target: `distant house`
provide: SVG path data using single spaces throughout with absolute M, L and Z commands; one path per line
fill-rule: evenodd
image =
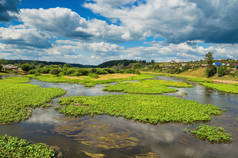
M 213 65 L 218 66 L 222 66 L 224 64 L 220 63 L 213 63 Z
M 171 63 L 169 64 L 175 64 L 177 62 L 173 60 L 169 62 Z
M 207 64 L 201 64 L 201 66 L 202 68 L 207 67 Z
M 9 64 L 10 65 L 2 65 L 2 70 L 0 70 L 4 72 L 7 71 L 18 71 L 18 66 L 13 65 Z
M 232 67 L 238 69 L 238 64 L 232 64 Z

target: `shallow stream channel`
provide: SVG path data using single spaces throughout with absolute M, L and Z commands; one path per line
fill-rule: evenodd
M 18 123 L 7 125 L 0 125 L 0 135 L 6 134 L 11 136 L 15 136 L 26 139 L 34 143 L 42 142 L 54 146 L 58 146 L 62 152 L 65 158 L 86 158 L 90 157 L 101 158 L 140 158 L 144 157 L 163 158 L 238 158 L 238 95 L 220 92 L 205 87 L 197 83 L 189 82 L 187 80 L 170 77 L 166 77 L 158 76 L 157 79 L 180 81 L 186 81 L 194 86 L 191 88 L 178 88 L 179 92 L 167 94 L 199 102 L 205 104 L 212 104 L 225 110 L 222 115 L 213 117 L 212 121 L 207 122 L 208 125 L 220 126 L 224 127 L 228 132 L 232 134 L 233 140 L 231 144 L 212 144 L 206 141 L 203 141 L 184 131 L 184 128 L 197 126 L 197 124 L 168 123 L 155 125 L 147 124 L 121 118 L 112 117 L 105 115 L 92 117 L 88 116 L 73 118 L 66 117 L 54 108 L 60 105 L 57 102 L 59 98 L 54 99 L 50 104 L 53 105 L 49 108 L 39 108 L 35 109 L 30 119 Z M 42 87 L 58 87 L 66 90 L 68 92 L 63 96 L 92 96 L 114 94 L 121 94 L 102 91 L 104 85 L 100 85 L 90 88 L 85 87 L 79 84 L 59 83 L 48 83 L 35 80 L 31 80 L 30 84 L 40 85 Z

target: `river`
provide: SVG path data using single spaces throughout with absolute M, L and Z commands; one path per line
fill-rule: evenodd
M 68 118 L 56 111 L 55 107 L 59 106 L 57 102 L 58 98 L 54 99 L 51 103 L 51 107 L 46 109 L 42 108 L 35 109 L 31 118 L 25 121 L 8 125 L 0 125 L 0 134 L 6 134 L 23 138 L 35 143 L 41 142 L 60 147 L 65 158 L 93 157 L 99 157 L 104 155 L 105 158 L 124 158 L 143 157 L 180 158 L 237 158 L 238 152 L 238 95 L 220 92 L 205 87 L 197 83 L 189 82 L 184 79 L 158 76 L 157 79 L 180 81 L 186 81 L 194 86 L 191 88 L 178 88 L 179 92 L 166 94 L 197 101 L 204 104 L 213 104 L 226 110 L 221 116 L 216 116 L 206 124 L 212 125 L 221 126 L 231 133 L 234 141 L 230 144 L 210 144 L 209 142 L 203 141 L 185 132 L 184 128 L 189 126 L 193 127 L 197 124 L 188 125 L 177 123 L 170 123 L 154 125 L 141 123 L 126 119 L 107 116 L 106 115 L 93 117 L 87 116 L 75 118 Z M 118 93 L 111 93 L 102 91 L 104 85 L 98 85 L 94 87 L 90 88 L 78 84 L 60 83 L 48 83 L 35 80 L 31 80 L 31 84 L 39 85 L 42 87 L 57 87 L 67 90 L 66 96 L 92 96 L 112 94 L 120 94 Z

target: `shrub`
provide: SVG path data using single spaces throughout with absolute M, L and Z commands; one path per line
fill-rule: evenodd
M 218 77 L 221 77 L 227 74 L 227 68 L 224 66 L 220 66 L 222 67 L 219 67 L 217 71 L 218 75 Z
M 208 66 L 206 70 L 206 75 L 207 77 L 211 77 L 215 75 L 217 72 L 217 68 L 214 66 Z
M 50 70 L 50 73 L 54 75 L 57 75 L 61 72 L 60 71 L 58 68 L 54 68 Z

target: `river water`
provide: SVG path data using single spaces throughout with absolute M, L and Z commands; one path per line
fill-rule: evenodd
M 213 120 L 206 123 L 211 125 L 222 126 L 233 135 L 233 142 L 230 144 L 210 144 L 209 142 L 203 141 L 183 131 L 185 127 L 189 127 L 193 128 L 197 124 L 188 125 L 176 123 L 170 123 L 154 125 L 146 124 L 129 120 L 104 115 L 91 117 L 89 116 L 73 118 L 68 118 L 56 111 L 55 107 L 60 106 L 56 103 L 59 98 L 54 99 L 51 103 L 52 107 L 46 109 L 38 108 L 34 111 L 32 117 L 28 120 L 13 124 L 0 126 L 0 134 L 6 134 L 26 139 L 34 143 L 42 142 L 51 145 L 60 147 L 65 158 L 94 157 L 117 158 L 134 158 L 151 157 L 155 158 L 159 157 L 164 158 L 238 158 L 238 95 L 219 92 L 205 87 L 196 83 L 190 82 L 183 79 L 158 76 L 157 79 L 181 81 L 186 81 L 194 86 L 191 88 L 178 88 L 178 92 L 165 95 L 171 95 L 197 101 L 206 104 L 213 104 L 226 110 L 221 116 L 214 116 Z M 31 84 L 39 85 L 42 87 L 57 87 L 67 90 L 66 96 L 92 96 L 114 94 L 119 93 L 111 93 L 102 91 L 104 85 L 98 85 L 92 88 L 88 88 L 78 84 L 58 83 L 48 83 L 35 80 L 31 80 Z

